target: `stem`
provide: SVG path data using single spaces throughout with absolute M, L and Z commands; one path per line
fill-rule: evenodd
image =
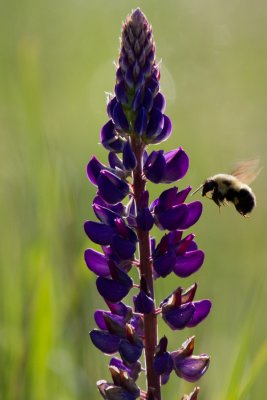
M 149 399 L 157 400 L 161 400 L 160 377 L 154 372 L 153 363 L 154 355 L 158 339 L 157 316 L 154 312 L 155 308 L 152 313 L 144 315 L 144 329 L 145 351 L 147 382 L 147 394 Z M 148 231 L 143 231 L 137 228 L 137 234 L 139 242 L 140 264 L 140 273 L 146 280 L 147 286 L 152 298 L 154 299 L 153 272 L 153 265 L 150 246 L 150 237 Z M 143 161 L 144 145 L 134 139 L 132 141 L 132 147 L 137 161 L 137 165 L 133 173 L 133 188 L 135 200 L 138 208 L 141 194 L 145 189 L 146 181 L 143 175 Z

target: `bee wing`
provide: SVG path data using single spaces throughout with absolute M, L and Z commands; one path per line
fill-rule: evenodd
M 236 177 L 237 179 L 246 184 L 249 184 L 258 176 L 262 169 L 259 165 L 259 160 L 247 160 L 249 161 L 244 161 L 236 164 L 235 168 L 234 169 L 231 174 L 232 175 Z

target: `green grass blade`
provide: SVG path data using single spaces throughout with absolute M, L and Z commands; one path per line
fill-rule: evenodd
M 267 362 L 267 340 L 266 340 L 259 349 L 253 361 L 252 362 L 248 372 L 244 380 L 246 382 L 245 383 L 241 389 L 241 391 L 239 395 L 238 400 L 244 400 L 249 393 L 250 390 L 256 381 L 258 376 Z

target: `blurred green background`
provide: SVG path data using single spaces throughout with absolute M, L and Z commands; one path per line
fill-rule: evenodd
M 0 202 L 1 234 L 0 305 L 0 398 L 4 400 L 80 400 L 100 398 L 95 387 L 95 380 L 108 378 L 107 359 L 89 343 L 88 331 L 94 327 L 93 310 L 103 304 L 95 288 L 95 279 L 83 263 L 83 250 L 90 245 L 83 232 L 83 221 L 92 217 L 91 201 L 95 190 L 88 182 L 85 173 L 85 165 L 93 153 L 106 163 L 107 155 L 98 143 L 100 127 L 107 121 L 105 91 L 114 91 L 114 67 L 111 63 L 117 58 L 121 23 L 132 8 L 140 6 L 153 26 L 158 60 L 162 59 L 161 70 L 161 89 L 167 100 L 166 112 L 173 120 L 173 135 L 163 148 L 170 149 L 182 145 L 191 158 L 191 168 L 179 188 L 190 184 L 195 188 L 207 177 L 219 172 L 228 172 L 236 161 L 259 158 L 264 169 L 252 186 L 257 196 L 258 204 L 250 219 L 244 219 L 231 207 L 219 211 L 211 201 L 205 200 L 203 216 L 194 229 L 199 245 L 206 251 L 206 261 L 200 272 L 182 282 L 173 276 L 156 283 L 157 299 L 161 299 L 180 284 L 188 286 L 196 280 L 199 284 L 198 299 L 208 297 L 213 300 L 213 309 L 208 319 L 196 329 L 174 333 L 160 323 L 160 331 L 169 337 L 171 350 L 177 349 L 187 336 L 196 333 L 196 354 L 207 352 L 212 358 L 210 369 L 201 382 L 201 400 L 267 399 L 265 360 L 267 356 L 266 287 L 266 229 L 267 205 L 266 201 L 267 125 L 267 3 L 259 0 L 178 0 L 166 1 L 80 0 L 13 0 L 1 2 L 0 25 Z M 178 399 L 193 388 L 173 376 L 163 392 L 165 400 Z M 151 200 L 164 188 L 158 186 L 152 191 Z

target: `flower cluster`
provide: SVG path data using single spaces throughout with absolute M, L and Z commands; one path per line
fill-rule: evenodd
M 168 341 L 166 335 L 158 341 L 157 318 L 159 314 L 171 330 L 179 330 L 195 326 L 204 320 L 210 311 L 211 302 L 207 300 L 194 301 L 197 288 L 197 283 L 185 290 L 180 286 L 158 305 L 155 301 L 154 281 L 173 273 L 181 278 L 190 276 L 202 266 L 205 254 L 197 246 L 194 234 L 183 232 L 197 222 L 202 212 L 202 204 L 198 201 L 185 203 L 192 187 L 187 187 L 180 190 L 175 186 L 162 192 L 158 198 L 150 202 L 146 184 L 147 180 L 156 183 L 173 183 L 184 177 L 189 167 L 189 159 L 182 147 L 166 152 L 162 150 L 147 152 L 148 145 L 161 143 L 171 135 L 172 126 L 169 117 L 164 114 L 165 100 L 159 88 L 160 72 L 155 57 L 155 46 L 151 27 L 140 9 L 135 9 L 122 27 L 121 48 L 117 68 L 114 94 L 108 97 L 107 112 L 109 119 L 101 130 L 101 144 L 109 151 L 107 164 L 102 164 L 96 157 L 92 157 L 87 166 L 87 175 L 91 183 L 96 186 L 97 192 L 92 207 L 98 221 L 85 221 L 85 231 L 91 241 L 102 247 L 100 252 L 90 248 L 85 251 L 85 261 L 88 267 L 96 276 L 97 289 L 107 305 L 107 310 L 96 310 L 94 316 L 97 327 L 90 332 L 91 341 L 102 352 L 111 356 L 109 367 L 113 382 L 98 381 L 97 386 L 102 397 L 107 400 L 161 399 L 161 385 L 166 384 L 172 371 L 179 377 L 193 383 L 205 373 L 209 365 L 209 356 L 205 354 L 194 355 L 194 337 L 188 338 L 177 351 L 167 351 Z M 146 371 L 147 383 L 146 391 L 141 390 L 136 382 L 141 371 Z M 149 233 L 154 226 L 168 232 L 157 242 Z M 196 387 L 190 395 L 184 395 L 183 400 L 196 400 L 200 389 Z M 124 298 L 135 290 L 132 306 L 126 305 Z M 134 283 L 131 273 L 131 268 L 137 268 L 140 280 Z M 145 365 L 141 366 L 140 357 L 144 353 Z M 121 358 L 114 357 L 117 353 Z

